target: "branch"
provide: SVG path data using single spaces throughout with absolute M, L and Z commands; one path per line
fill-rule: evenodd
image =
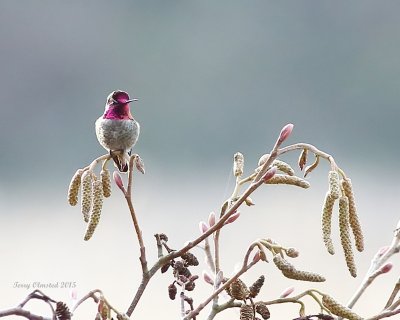
M 356 303 L 371 283 L 375 280 L 379 270 L 388 259 L 393 255 L 400 251 L 400 219 L 393 236 L 392 242 L 388 249 L 381 255 L 379 251 L 372 260 L 371 265 L 364 278 L 361 284 L 350 300 L 347 305 L 351 309 Z
M 51 298 L 43 293 L 39 290 L 35 290 L 29 294 L 17 307 L 1 311 L 0 312 L 0 317 L 4 317 L 12 315 L 22 316 L 28 319 L 33 320 L 56 320 L 56 314 L 54 309 L 51 303 L 56 303 L 56 301 Z M 35 299 L 42 300 L 50 306 L 52 313 L 52 318 L 47 318 L 33 314 L 29 311 L 22 309 L 31 299 Z
M 134 163 L 137 159 L 138 156 L 135 154 L 130 157 L 129 165 L 128 180 L 128 187 L 126 191 L 124 191 L 124 195 L 128 205 L 131 215 L 138 240 L 140 249 L 140 260 L 143 274 L 148 272 L 147 263 L 145 251 L 145 247 L 142 234 L 138 221 L 137 216 L 134 209 L 132 201 L 132 191 L 133 171 Z
M 258 260 L 248 263 L 248 261 L 250 254 L 253 250 L 256 245 L 257 247 L 257 244 L 253 243 L 248 249 L 245 256 L 242 267 L 238 272 L 215 291 L 202 303 L 194 310 L 192 311 L 185 317 L 181 320 L 188 320 L 196 317 L 200 312 L 203 309 L 216 297 L 223 291 L 230 286 L 230 284 L 234 282 L 237 279 L 244 273 L 246 272 L 258 262 Z

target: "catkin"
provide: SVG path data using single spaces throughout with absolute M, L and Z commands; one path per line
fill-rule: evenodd
M 349 201 L 349 221 L 354 237 L 355 241 L 355 245 L 358 251 L 361 252 L 364 250 L 364 239 L 362 230 L 357 213 L 355 201 L 354 194 L 352 186 L 350 179 L 347 178 L 342 181 L 342 185 L 344 192 L 347 197 Z
M 355 313 L 350 309 L 338 303 L 338 302 L 328 295 L 323 295 L 322 300 L 322 302 L 323 306 L 327 308 L 330 312 L 340 317 L 342 317 L 351 320 L 360 320 L 364 319 Z
M 233 172 L 235 177 L 239 177 L 242 176 L 244 169 L 244 156 L 240 152 L 236 152 L 238 153 L 235 153 L 234 157 Z
M 339 175 L 337 171 L 330 171 L 328 176 L 329 184 L 329 192 L 333 199 L 338 199 L 340 195 L 340 193 Z
M 104 197 L 105 197 L 107 198 L 111 196 L 111 178 L 109 170 L 105 168 L 106 169 L 101 170 L 100 174 L 100 178 L 102 182 L 103 193 Z
M 102 184 L 100 180 L 96 180 L 93 184 L 93 204 L 92 209 L 90 215 L 90 219 L 84 238 L 85 241 L 89 240 L 92 236 L 95 230 L 95 229 L 99 222 L 102 208 L 103 200 L 103 195 Z
M 280 171 L 285 173 L 288 175 L 293 176 L 295 172 L 294 171 L 292 167 L 287 163 L 283 161 L 279 160 L 274 160 L 272 164 L 274 166 Z M 257 173 L 261 168 L 262 165 L 269 159 L 270 155 L 271 154 L 265 154 L 259 159 L 258 163 L 258 167 L 256 170 Z
M 347 196 L 342 196 L 339 200 L 339 225 L 341 242 L 345 257 L 346 263 L 351 275 L 356 278 L 357 273 L 352 249 L 349 228 L 349 204 Z
M 68 193 L 68 201 L 71 206 L 75 206 L 78 202 L 78 196 L 79 190 L 81 183 L 81 179 L 83 171 L 82 169 L 78 169 L 72 178 L 69 186 Z
M 305 189 L 310 187 L 310 185 L 307 181 L 296 176 L 291 176 L 280 174 L 275 174 L 275 175 L 264 183 L 269 184 L 284 184 L 297 186 Z
M 278 170 L 284 173 L 285 173 L 290 176 L 293 176 L 295 173 L 292 167 L 287 163 L 283 161 L 279 160 L 274 160 L 273 165 L 274 166 L 276 166 Z
M 330 254 L 335 254 L 335 252 L 333 244 L 331 237 L 331 224 L 333 208 L 335 200 L 328 191 L 325 197 L 322 216 L 322 229 L 323 239 L 325 246 Z
M 94 175 L 92 171 L 88 170 L 82 174 L 82 184 L 81 205 L 81 209 L 84 219 L 85 223 L 89 221 L 89 214 L 91 209 L 92 203 L 92 184 Z
M 310 272 L 297 270 L 294 266 L 284 259 L 278 254 L 274 256 L 273 261 L 277 267 L 282 273 L 285 277 L 296 280 L 315 282 L 324 282 L 325 278 L 322 276 L 318 274 Z

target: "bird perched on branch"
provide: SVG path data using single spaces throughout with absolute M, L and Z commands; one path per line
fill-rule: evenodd
M 138 139 L 140 131 L 139 123 L 134 119 L 131 113 L 129 105 L 132 101 L 137 101 L 137 99 L 130 99 L 128 93 L 120 90 L 116 90 L 109 94 L 106 102 L 104 114 L 98 118 L 95 124 L 97 138 L 99 142 L 105 149 L 109 151 L 111 156 L 120 172 L 128 172 L 128 161 L 132 146 L 134 146 Z

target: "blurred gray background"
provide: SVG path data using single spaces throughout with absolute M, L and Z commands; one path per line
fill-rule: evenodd
M 302 255 L 294 262 L 298 267 L 323 273 L 329 280 L 323 285 L 295 283 L 296 292 L 312 287 L 328 292 L 345 303 L 358 286 L 371 258 L 380 247 L 389 243 L 398 218 L 399 174 L 397 168 L 400 107 L 400 38 L 399 1 L 353 1 L 216 1 L 4 1 L 0 1 L 0 93 L 2 100 L 0 123 L 0 248 L 2 264 L 0 276 L 1 308 L 16 306 L 31 290 L 13 288 L 15 283 L 75 281 L 80 295 L 98 286 L 118 309 L 125 311 L 140 281 L 137 244 L 128 211 L 118 188 L 104 206 L 102 220 L 93 238 L 87 244 L 82 240 L 85 229 L 78 207 L 70 208 L 66 201 L 67 188 L 73 172 L 104 152 L 95 138 L 94 122 L 103 112 L 106 95 L 113 90 L 121 88 L 140 100 L 132 106 L 132 112 L 143 128 L 136 149 L 145 162 L 147 173 L 135 179 L 134 198 L 151 262 L 156 258 L 153 234 L 160 231 L 169 234 L 171 246 L 176 248 L 198 235 L 198 223 L 219 206 L 232 190 L 234 181 L 231 176 L 232 155 L 239 150 L 246 156 L 246 173 L 251 173 L 261 155 L 269 150 L 283 125 L 292 121 L 296 127 L 287 143 L 308 142 L 334 155 L 338 163 L 353 180 L 366 239 L 367 251 L 356 256 L 360 277 L 352 280 L 346 269 L 340 247 L 336 256 L 329 256 L 323 248 L 320 232 L 320 211 L 326 188 L 327 164 L 323 163 L 309 178 L 312 188 L 306 191 L 288 187 L 264 187 L 253 196 L 256 207 L 243 209 L 242 216 L 222 234 L 222 265 L 226 275 L 231 274 L 251 241 L 261 237 L 271 237 L 284 245 L 297 247 Z M 137 310 L 137 318 L 164 316 L 175 320 L 179 315 L 179 304 L 168 299 L 167 290 L 172 274 L 155 277 Z M 390 274 L 378 280 L 355 309 L 363 316 L 370 316 L 381 310 L 400 271 L 395 260 L 395 267 Z M 250 283 L 263 273 L 267 279 L 260 297 L 271 300 L 293 282 L 282 278 L 272 265 L 261 264 L 243 278 Z M 271 307 L 273 319 L 287 319 L 296 317 L 296 305 Z M 200 280 L 193 296 L 196 304 L 201 302 L 212 290 Z M 59 300 L 69 301 L 69 289 L 47 289 L 46 293 Z M 95 305 L 88 303 L 78 312 L 82 318 L 94 317 Z M 308 314 L 319 310 L 312 300 L 306 300 Z M 239 318 L 238 312 L 230 310 L 219 319 Z M 32 304 L 32 311 L 49 311 L 39 304 Z M 284 158 L 295 166 L 298 153 Z M 334 227 L 334 242 L 339 246 L 338 229 Z M 192 271 L 202 274 L 204 265 Z

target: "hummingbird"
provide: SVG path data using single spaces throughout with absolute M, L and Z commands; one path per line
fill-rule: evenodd
M 99 142 L 106 150 L 108 150 L 116 166 L 120 172 L 128 172 L 128 159 L 132 148 L 138 140 L 140 129 L 139 123 L 132 116 L 129 105 L 132 101 L 137 101 L 137 99 L 131 99 L 126 91 L 117 90 L 110 93 L 107 97 L 104 114 L 97 119 L 95 123 L 96 135 Z

